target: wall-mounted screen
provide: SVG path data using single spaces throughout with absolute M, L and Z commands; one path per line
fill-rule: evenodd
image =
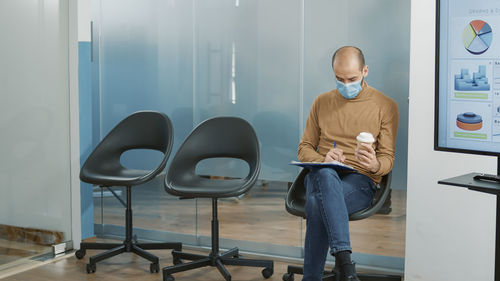
M 437 0 L 436 54 L 436 89 L 435 112 L 435 149 L 440 150 L 482 154 L 500 155 L 500 1 L 496 0 Z

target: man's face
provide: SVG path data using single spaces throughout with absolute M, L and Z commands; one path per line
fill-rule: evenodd
M 345 84 L 354 82 L 359 81 L 367 75 L 368 71 L 368 67 L 366 64 L 361 70 L 360 65 L 358 60 L 354 58 L 340 58 L 335 60 L 333 67 L 334 73 L 337 80 Z

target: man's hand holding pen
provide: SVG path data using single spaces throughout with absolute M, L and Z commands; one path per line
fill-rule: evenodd
M 338 161 L 343 163 L 344 162 L 346 158 L 343 154 L 343 150 L 339 148 L 337 148 L 336 143 L 334 140 L 333 144 L 333 148 L 329 150 L 325 157 L 324 162 L 331 162 L 334 160 Z

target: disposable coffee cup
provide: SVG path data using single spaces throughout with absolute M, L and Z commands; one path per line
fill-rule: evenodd
M 368 132 L 362 132 L 356 137 L 357 141 L 357 149 L 359 149 L 361 145 L 361 143 L 366 143 L 372 145 L 375 141 L 375 140 L 372 134 Z

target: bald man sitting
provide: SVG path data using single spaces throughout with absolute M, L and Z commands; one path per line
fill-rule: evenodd
M 355 47 L 347 46 L 337 50 L 332 57 L 332 65 L 338 89 L 319 95 L 315 100 L 310 111 L 304 132 L 298 147 L 298 160 L 305 162 L 325 162 L 336 160 L 352 166 L 359 172 L 347 172 L 337 171 L 331 168 L 312 169 L 305 178 L 306 194 L 306 203 L 305 208 L 307 223 L 305 242 L 304 281 L 320 281 L 323 272 L 328 248 L 336 261 L 335 268 L 341 280 L 358 281 L 351 255 L 352 251 L 349 232 L 349 215 L 370 206 L 376 191 L 376 184 L 380 183 L 381 177 L 390 172 L 393 167 L 398 120 L 398 105 L 390 98 L 368 85 L 364 80 L 369 72 L 362 51 Z M 375 138 L 374 145 L 364 144 L 357 150 L 356 136 L 361 132 L 370 132 Z

